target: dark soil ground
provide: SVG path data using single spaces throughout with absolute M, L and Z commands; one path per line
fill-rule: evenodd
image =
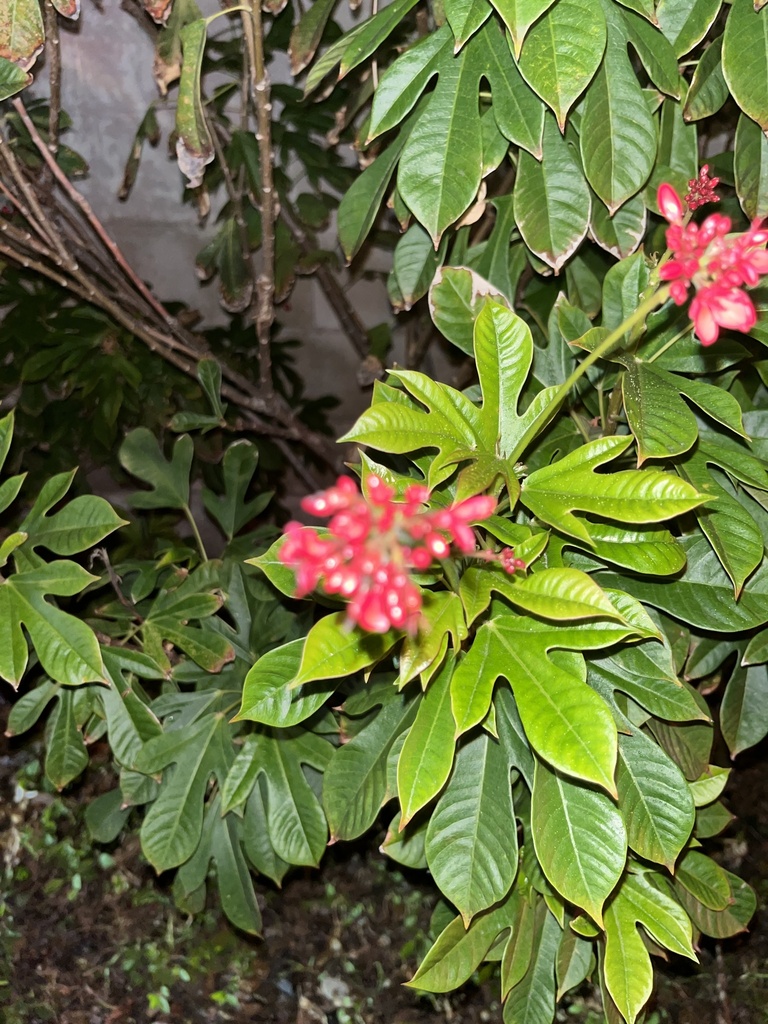
M 427 930 L 435 892 L 417 875 L 403 876 L 376 853 L 376 839 L 357 848 L 331 848 L 321 871 L 293 874 L 281 892 L 263 886 L 260 893 L 264 922 L 264 942 L 252 941 L 234 932 L 213 908 L 192 921 L 174 909 L 168 881 L 158 880 L 141 858 L 138 841 L 133 834 L 110 850 L 90 847 L 83 820 L 84 806 L 93 795 L 110 785 L 106 767 L 92 766 L 83 782 L 62 797 L 43 791 L 35 747 L 6 744 L 0 751 L 0 846 L 5 864 L 0 900 L 0 1021 L 4 1024 L 119 1024 L 225 1022 L 271 1024 L 472 1024 L 501 1021 L 496 982 L 470 986 L 449 997 L 423 998 L 403 987 L 429 943 Z M 700 970 L 677 962 L 663 965 L 648 1024 L 761 1024 L 768 1021 L 768 919 L 760 910 L 748 935 L 702 948 Z M 720 859 L 756 886 L 761 906 L 768 894 L 768 746 L 735 774 L 729 804 L 739 817 L 719 845 Z M 587 988 L 558 1013 L 558 1020 L 584 1024 L 603 1022 L 598 1003 Z

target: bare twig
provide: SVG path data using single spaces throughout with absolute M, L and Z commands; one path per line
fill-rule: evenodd
M 255 109 L 259 152 L 261 225 L 262 229 L 261 266 L 256 281 L 256 328 L 259 356 L 259 378 L 261 387 L 265 394 L 273 394 L 270 335 L 274 317 L 275 271 L 275 224 L 278 208 L 274 186 L 271 126 L 271 95 L 270 82 L 265 63 L 261 6 L 261 0 L 248 0 L 250 12 L 243 12 L 242 17 L 250 75 L 251 100 Z
M 61 108 L 61 60 L 58 15 L 52 0 L 44 0 L 44 16 L 46 47 L 46 54 L 49 70 L 49 135 L 48 146 L 51 153 L 55 155 L 58 149 L 59 133 L 59 120 Z

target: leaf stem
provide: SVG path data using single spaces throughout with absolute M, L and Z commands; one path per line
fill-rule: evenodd
M 201 556 L 202 562 L 207 562 L 209 559 L 200 533 L 194 517 L 189 506 L 184 505 L 183 509 L 186 517 L 191 527 L 195 541 Z

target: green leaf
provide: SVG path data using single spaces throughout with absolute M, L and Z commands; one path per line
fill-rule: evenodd
M 764 545 L 761 529 L 744 506 L 723 487 L 712 474 L 705 457 L 695 453 L 678 464 L 678 472 L 702 493 L 708 495 L 709 500 L 706 506 L 697 510 L 696 515 L 699 523 L 734 585 L 734 595 L 738 600 L 745 583 L 763 559 Z
M 206 509 L 220 525 L 228 540 L 232 540 L 244 526 L 262 512 L 271 497 L 270 493 L 263 494 L 247 502 L 246 495 L 258 463 L 259 455 L 257 447 L 247 440 L 240 440 L 229 446 L 224 455 L 222 466 L 225 491 L 223 495 L 216 494 L 208 488 L 203 488 L 203 501 Z
M 637 53 L 651 81 L 662 92 L 676 99 L 680 98 L 680 75 L 674 50 L 659 28 L 653 8 L 653 0 L 635 0 L 631 2 L 623 1 L 623 7 L 632 9 L 622 11 L 627 38 Z
M 713 911 L 702 904 L 682 885 L 676 886 L 676 894 L 696 927 L 705 934 L 718 939 L 725 939 L 744 931 L 755 912 L 757 904 L 755 893 L 748 884 L 730 872 L 724 871 L 731 889 L 728 906 L 722 911 Z
M 455 52 L 459 50 L 467 41 L 484 23 L 490 15 L 493 9 L 487 0 L 445 0 L 444 8 L 446 17 L 455 38 Z
M 328 829 L 322 808 L 302 769 L 302 763 L 324 771 L 334 748 L 329 743 L 309 733 L 291 733 L 281 730 L 262 737 L 258 749 L 258 760 L 265 781 L 268 829 L 270 840 L 278 857 L 290 864 L 316 866 L 322 857 L 328 838 Z
M 475 916 L 467 928 L 459 915 L 446 926 L 422 961 L 415 975 L 406 985 L 418 990 L 430 992 L 448 992 L 460 986 L 471 977 L 501 932 L 512 924 L 514 907 L 511 900 L 506 900 L 499 906 Z
M 701 904 L 713 911 L 721 911 L 727 908 L 731 901 L 732 892 L 727 872 L 709 857 L 695 850 L 689 850 L 681 860 L 675 873 L 675 881 L 686 890 Z
M 80 775 L 87 766 L 89 759 L 81 730 L 78 726 L 75 701 L 76 691 L 64 688 L 57 691 L 57 703 L 49 722 L 45 766 L 45 775 L 59 791 Z
M 248 672 L 243 687 L 242 703 L 237 718 L 255 721 L 278 728 L 284 728 L 298 724 L 319 710 L 336 689 L 336 685 L 317 680 L 297 687 L 289 686 L 298 673 L 305 642 L 302 638 L 263 654 Z
M 522 76 L 515 61 L 511 60 L 507 39 L 498 31 L 495 23 L 491 22 L 483 29 L 481 40 L 485 48 L 483 56 L 483 74 L 490 83 L 492 92 L 492 113 L 499 129 L 505 137 L 539 160 L 542 154 L 542 136 L 545 108 L 541 101 Z
M 426 855 L 429 868 L 440 890 L 459 909 L 466 926 L 475 915 L 499 902 L 511 888 L 517 871 L 517 828 L 512 799 L 508 760 L 500 745 L 486 734 L 481 732 L 459 749 L 451 777 L 430 818 L 426 838 Z
M 436 668 L 442 658 L 449 635 L 454 650 L 458 650 L 462 641 L 467 637 L 467 631 L 462 604 L 457 593 L 425 590 L 423 596 L 421 627 L 415 636 L 406 636 L 400 651 L 400 669 L 399 684 L 401 688 L 420 674 L 424 686 L 428 677 L 432 678 L 429 670 Z
M 728 97 L 728 87 L 724 79 L 721 60 L 723 38 L 720 36 L 705 50 L 697 66 L 687 94 L 683 110 L 684 118 L 688 121 L 695 121 L 715 114 L 723 105 Z
M 292 30 L 288 50 L 291 62 L 291 73 L 296 76 L 305 69 L 315 55 L 327 23 L 336 5 L 339 0 L 313 0 L 312 4 L 303 14 Z
M 764 10 L 756 11 L 752 0 L 733 0 L 727 20 L 723 40 L 722 63 L 725 80 L 732 95 L 743 112 L 758 124 L 763 131 L 768 130 L 768 12 Z
M 622 454 L 632 442 L 632 437 L 613 436 L 590 442 L 553 464 L 535 471 L 523 483 L 521 498 L 534 515 L 565 533 L 589 542 L 588 524 L 572 515 L 574 510 L 583 511 L 622 522 L 633 523 L 658 522 L 694 509 L 702 500 L 694 488 L 670 475 L 657 470 L 625 471 L 596 475 L 594 470 Z
M 260 766 L 258 758 L 258 748 L 261 736 L 252 734 L 246 737 L 230 768 L 225 780 L 221 788 L 221 814 L 227 814 L 231 811 L 236 811 L 246 803 L 258 778 L 260 771 Z
M 162 734 L 162 726 L 152 711 L 137 695 L 130 684 L 118 659 L 113 653 L 114 648 L 105 648 L 102 654 L 109 686 L 99 689 L 98 695 L 106 717 L 110 745 L 114 758 L 120 766 L 132 768 L 145 743 L 151 739 Z
M 606 795 L 586 786 L 574 783 L 537 760 L 535 771 L 531 810 L 531 827 L 537 858 L 548 880 L 565 899 L 586 911 L 601 927 L 603 905 L 618 881 L 624 869 L 627 852 L 627 835 L 621 815 Z
M 619 735 L 619 756 L 616 779 L 619 796 L 619 807 L 626 825 L 629 847 L 644 859 L 665 865 L 670 871 L 674 871 L 677 858 L 689 839 L 694 825 L 695 809 L 689 787 L 679 769 L 660 747 L 638 730 L 633 730 L 631 735 Z
M 367 142 L 371 141 L 386 131 L 396 126 L 412 109 L 434 75 L 438 73 L 445 63 L 453 60 L 453 36 L 448 26 L 444 25 L 418 40 L 395 60 L 382 77 L 374 93 Z
M 102 681 L 104 673 L 99 647 L 94 633 L 83 621 L 51 605 L 46 599 L 46 595 L 73 596 L 97 579 L 72 561 L 57 560 L 33 569 L 18 572 L 6 579 L 0 579 L 0 676 L 16 687 L 20 681 L 26 668 L 28 657 L 27 645 L 21 628 L 25 626 L 44 671 L 55 681 L 71 685 Z
M 380 850 L 397 863 L 416 870 L 427 870 L 427 864 L 425 850 L 425 842 L 427 822 L 423 821 L 417 826 L 411 825 L 401 830 L 400 825 L 401 818 L 399 812 L 390 824 Z
M 585 236 L 589 224 L 590 210 L 589 190 L 580 167 L 568 144 L 561 135 L 553 118 L 547 115 L 544 122 L 541 163 L 527 152 L 520 152 L 514 191 L 515 212 L 519 229 L 526 244 L 535 254 L 557 272 L 575 251 Z M 568 4 L 582 5 L 582 0 L 567 0 Z M 563 4 L 561 0 L 552 10 L 557 12 Z M 596 5 L 590 4 L 592 10 L 598 9 Z
M 262 919 L 242 845 L 242 826 L 238 818 L 232 815 L 216 819 L 213 830 L 211 852 L 216 862 L 216 877 L 221 906 L 230 922 L 247 934 L 258 935 L 261 929 Z
M 0 101 L 7 99 L 19 92 L 32 82 L 32 76 L 16 63 L 0 55 Z
M 751 219 L 762 218 L 768 215 L 768 138 L 753 120 L 741 114 L 737 125 L 734 149 L 734 167 L 736 190 L 745 215 Z
M 199 187 L 202 183 L 206 166 L 214 160 L 215 153 L 206 121 L 201 92 L 201 71 L 207 35 L 207 20 L 199 19 L 181 28 L 180 34 L 183 50 L 183 61 L 176 110 L 176 153 L 180 170 L 188 179 L 188 188 Z
M 417 0 L 393 0 L 393 2 L 377 12 L 355 32 L 349 35 L 347 44 L 343 51 L 340 62 L 339 79 L 343 78 L 376 50 L 401 23 L 405 16 L 415 4 Z
M 450 658 L 432 682 L 419 704 L 415 720 L 406 737 L 397 763 L 397 786 L 401 809 L 401 830 L 414 815 L 440 792 L 448 779 L 453 763 L 455 746 L 453 714 L 451 710 L 450 685 L 455 659 Z
M 617 586 L 629 592 L 638 599 L 700 629 L 729 633 L 743 631 L 764 624 L 768 619 L 768 569 L 761 567 L 753 575 L 737 603 L 733 597 L 733 584 L 723 569 L 717 556 L 703 535 L 695 533 L 682 538 L 680 542 L 687 557 L 687 569 L 676 581 L 647 580 L 601 573 L 598 579 L 604 587 Z
M 657 21 L 662 31 L 673 47 L 676 55 L 679 58 L 691 51 L 695 45 L 703 39 L 721 7 L 722 0 L 659 0 L 656 13 Z
M 625 24 L 619 11 L 609 2 L 601 6 L 607 20 L 607 43 L 603 60 L 586 94 L 580 128 L 581 155 L 587 180 L 612 214 L 643 187 L 653 168 L 656 152 L 656 129 L 647 102 L 628 57 Z M 599 4 L 592 4 L 595 9 L 601 8 Z
M 170 462 L 166 460 L 154 435 L 146 427 L 139 427 L 129 433 L 120 448 L 119 456 L 121 464 L 127 472 L 150 485 L 151 491 L 134 493 L 129 500 L 134 507 L 143 509 L 166 508 L 186 509 L 189 505 L 189 477 L 193 453 L 193 443 L 189 435 L 183 435 L 176 440 Z
M 5 733 L 8 738 L 24 733 L 35 725 L 51 701 L 58 694 L 59 686 L 48 679 L 44 679 L 33 689 L 14 701 L 9 713 Z
M 532 26 L 525 37 L 519 59 L 519 67 L 524 77 L 535 91 L 555 113 L 559 127 L 563 130 L 570 107 L 590 82 L 598 69 L 606 46 L 606 23 L 601 5 L 587 0 L 558 0 Z
M 509 31 L 515 46 L 515 58 L 519 57 L 521 48 L 526 35 L 530 28 L 553 4 L 555 0 L 497 0 L 494 5 Z
M 650 996 L 652 987 L 652 970 L 649 955 L 636 927 L 639 922 L 655 941 L 666 948 L 696 961 L 696 957 L 691 944 L 691 924 L 684 910 L 665 892 L 649 883 L 647 875 L 627 875 L 605 910 L 606 948 L 604 966 L 607 988 L 617 1007 L 630 1024 L 634 1024 L 638 1014 Z
M 402 695 L 384 705 L 368 724 L 350 740 L 337 749 L 324 776 L 323 800 L 332 839 L 353 839 L 364 833 L 374 822 L 382 805 L 389 796 L 387 786 L 387 760 L 395 740 L 414 720 L 419 701 L 407 702 Z
M 667 529 L 655 528 L 643 531 L 631 530 L 615 525 L 592 522 L 589 526 L 591 544 L 588 548 L 594 557 L 644 574 L 664 576 L 678 572 L 685 567 L 685 555 L 677 541 Z
M 557 993 L 556 997 L 559 1001 L 564 994 L 581 985 L 590 976 L 593 963 L 593 944 L 580 936 L 570 928 L 566 928 L 563 932 L 560 941 L 556 963 Z
M 87 805 L 85 813 L 85 820 L 90 838 L 97 843 L 111 843 L 118 838 L 130 814 L 130 807 L 123 807 L 121 790 L 117 788 L 97 797 Z
M 591 657 L 589 663 L 589 671 L 614 689 L 626 694 L 656 717 L 668 721 L 709 720 L 707 714 L 700 709 L 690 692 L 677 678 L 668 644 L 662 645 L 655 642 L 645 642 L 623 648 L 609 657 Z
M 477 115 L 478 83 L 483 70 L 479 60 L 482 51 L 478 47 L 479 36 L 475 36 L 454 58 L 441 62 L 438 83 L 410 134 L 400 159 L 397 182 L 399 191 L 404 201 L 431 236 L 436 248 L 445 229 L 461 217 L 475 199 L 481 182 L 482 166 L 482 143 L 480 121 Z
M 30 547 L 43 546 L 57 554 L 71 555 L 90 548 L 121 526 L 127 525 L 127 521 L 119 517 L 105 499 L 90 495 L 83 495 L 70 500 L 61 510 L 50 516 L 45 514 L 48 510 L 40 508 L 37 503 L 19 528 L 28 534 Z
M 267 820 L 266 783 L 262 775 L 253 787 L 247 800 L 243 820 L 243 839 L 245 852 L 249 860 L 259 872 L 272 880 L 279 886 L 289 866 L 276 852 L 271 840 Z
M 429 236 L 419 224 L 412 224 L 396 245 L 393 258 L 393 270 L 402 299 L 402 309 L 409 310 L 418 299 L 425 295 L 431 284 L 438 268 L 443 262 L 447 240 L 441 245 L 440 250 L 436 252 Z
M 505 1000 L 509 992 L 523 980 L 531 963 L 534 944 L 540 937 L 544 914 L 543 901 L 537 900 L 533 904 L 529 898 L 520 896 L 521 885 L 512 897 L 517 908 L 517 914 L 503 952 L 501 968 L 501 997 Z
M 341 612 L 322 617 L 312 628 L 306 638 L 298 671 L 291 684 L 295 687 L 316 681 L 343 677 L 374 664 L 381 660 L 399 638 L 397 631 L 391 630 L 385 634 L 367 634 L 358 629 L 349 629 L 345 613 Z
M 648 458 L 667 458 L 687 452 L 698 438 L 698 429 L 695 417 L 672 384 L 663 377 L 657 374 L 653 366 L 635 359 L 626 358 L 622 384 L 624 405 L 630 429 L 637 442 L 639 466 Z
M 561 928 L 553 914 L 546 909 L 544 902 L 540 900 L 536 910 L 536 924 L 529 966 L 519 983 L 512 988 L 504 1004 L 503 1018 L 504 1024 L 552 1024 L 555 1012 L 555 965 L 562 934 Z
M 590 227 L 590 234 L 601 247 L 619 259 L 626 258 L 636 251 L 645 234 L 647 218 L 646 207 L 641 197 L 636 196 L 623 204 L 611 215 L 607 207 L 594 197 L 592 201 Z
M 521 720 L 530 744 L 543 759 L 570 776 L 593 782 L 615 794 L 613 778 L 617 749 L 616 728 L 607 704 L 580 679 L 559 667 L 546 654 L 551 649 L 575 650 L 598 649 L 624 639 L 632 632 L 631 628 L 604 621 L 595 623 L 558 626 L 499 609 L 495 616 L 480 627 L 472 646 L 454 675 L 451 691 L 455 717 L 463 723 L 477 719 L 483 707 L 489 707 L 494 681 L 500 676 L 506 677 L 512 686 Z
M 31 66 L 43 48 L 44 42 L 44 31 L 42 15 L 39 5 L 35 0 L 15 0 L 15 2 L 4 5 L 0 17 L 0 57 L 25 69 Z
M 720 726 L 732 758 L 760 742 L 768 733 L 768 666 L 763 664 L 745 668 L 740 666 L 735 669 L 727 685 L 720 709 Z
M 501 301 L 505 301 L 496 288 L 470 268 L 442 266 L 437 272 L 429 290 L 430 314 L 435 325 L 443 336 L 463 351 L 469 354 L 474 352 L 473 334 L 475 321 L 483 308 L 487 296 L 493 296 Z
M 165 733 L 149 741 L 136 759 L 135 768 L 150 775 L 172 764 L 176 767 L 165 774 L 158 798 L 150 807 L 141 828 L 141 840 L 143 853 L 158 872 L 180 865 L 192 855 L 200 839 L 203 823 L 203 807 L 209 779 L 217 765 L 214 739 L 224 723 L 219 715 L 206 715 L 187 731 Z

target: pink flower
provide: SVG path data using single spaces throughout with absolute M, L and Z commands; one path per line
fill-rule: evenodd
M 670 295 L 677 306 L 686 303 L 691 285 L 696 293 L 689 310 L 697 336 L 704 345 L 714 344 L 721 328 L 748 332 L 756 323 L 756 313 L 752 301 L 742 288 L 755 286 L 768 271 L 768 253 L 765 248 L 768 232 L 755 220 L 748 230 L 740 234 L 731 234 L 731 219 L 719 214 L 712 214 L 699 225 L 685 221 L 683 203 L 672 186 L 666 183 L 659 186 L 658 205 L 663 215 L 670 223 L 667 233 L 667 243 L 672 255 L 660 268 L 659 279 L 670 282 Z M 708 185 L 713 187 L 714 178 Z M 712 201 L 706 197 L 702 202 Z
M 327 534 L 321 535 L 316 529 L 292 522 L 285 526 L 286 537 L 279 554 L 280 562 L 296 570 L 296 595 L 303 596 L 321 585 L 325 593 L 348 599 L 347 619 L 368 632 L 383 633 L 394 627 L 414 634 L 418 628 L 422 603 L 421 591 L 411 577 L 412 570 L 426 571 L 436 559 L 448 558 L 454 544 L 463 555 L 474 554 L 477 540 L 470 524 L 488 518 L 494 511 L 496 500 L 486 495 L 472 497 L 449 507 L 432 511 L 423 509 L 430 491 L 417 483 L 406 488 L 403 501 L 396 501 L 394 489 L 374 473 L 364 477 L 365 496 L 360 494 L 353 479 L 341 476 L 335 486 L 303 499 L 302 508 L 313 514 L 330 518 Z M 509 574 L 525 567 L 509 548 L 497 555 L 489 550 L 477 554 L 485 561 L 499 561 Z
M 685 202 L 690 210 L 694 211 L 699 207 L 711 202 L 718 202 L 720 198 L 713 190 L 721 183 L 718 177 L 709 178 L 709 166 L 705 163 L 701 168 L 698 177 L 688 181 L 689 190 L 684 197 Z

